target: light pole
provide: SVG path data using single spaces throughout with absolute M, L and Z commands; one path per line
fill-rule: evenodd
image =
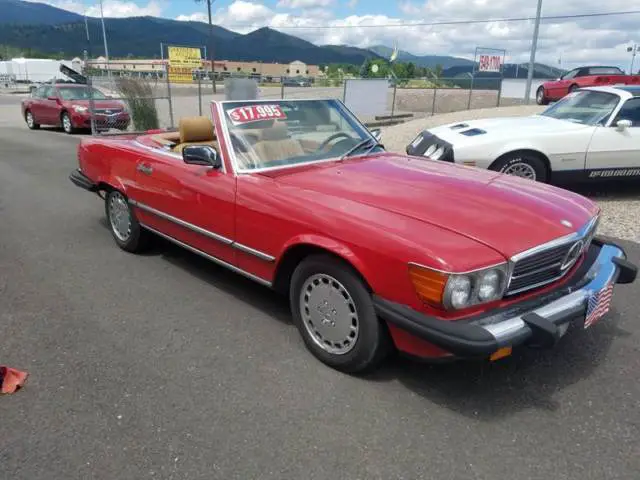
M 111 77 L 111 71 L 109 67 L 109 56 L 107 42 L 106 32 L 104 20 L 103 8 L 103 4 L 102 0 L 100 0 L 100 4 L 101 20 L 103 37 L 105 53 L 106 63 L 106 68 L 107 68 L 109 80 Z
M 207 0 L 208 13 L 209 33 L 209 50 L 211 65 L 212 82 L 213 88 L 213 93 L 216 94 L 216 83 L 215 72 L 214 55 L 213 36 L 212 11 L 212 4 L 214 0 Z
M 640 52 L 640 45 L 638 44 L 634 44 L 633 46 L 627 47 L 627 52 L 631 52 L 632 53 L 632 57 L 631 61 L 629 74 L 633 76 L 633 70 L 635 58 L 637 52 Z
M 535 65 L 535 56 L 537 45 L 542 5 L 542 0 L 538 0 L 536 17 L 535 21 L 532 44 L 527 79 L 525 95 L 525 104 L 529 104 L 533 76 Z

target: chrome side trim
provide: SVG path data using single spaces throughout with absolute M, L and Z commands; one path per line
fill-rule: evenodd
M 161 232 L 146 225 L 141 224 L 142 227 L 161 237 L 206 259 L 210 261 L 248 278 L 258 283 L 267 287 L 271 287 L 273 283 L 269 281 L 245 271 L 222 260 L 187 244 Z
M 252 248 L 236 242 L 231 245 L 235 248 L 243 252 L 257 257 L 265 261 L 270 262 L 275 262 L 275 257 L 262 252 Z
M 131 199 L 129 199 L 129 203 L 134 206 L 155 215 L 168 221 L 170 221 L 185 228 L 207 237 L 229 246 L 243 252 L 254 256 L 266 262 L 274 262 L 276 258 L 273 256 L 237 242 L 233 240 L 210 231 L 197 226 L 173 216 Z
M 234 242 L 232 240 L 207 230 L 185 221 L 141 203 L 130 199 L 129 202 L 136 207 L 153 214 L 159 217 L 177 224 L 188 229 L 226 245 L 230 245 Z

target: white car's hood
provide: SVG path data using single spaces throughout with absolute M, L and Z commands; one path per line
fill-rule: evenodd
M 591 128 L 590 126 L 538 115 L 523 117 L 503 117 L 482 119 L 453 123 L 430 129 L 428 131 L 441 139 L 454 145 L 475 144 L 507 139 L 511 140 L 521 137 L 529 138 L 536 135 L 574 131 Z

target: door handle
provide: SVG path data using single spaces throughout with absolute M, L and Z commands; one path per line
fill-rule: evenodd
M 137 170 L 138 171 L 144 174 L 149 175 L 153 172 L 153 168 L 150 166 L 143 163 L 139 163 L 136 168 Z

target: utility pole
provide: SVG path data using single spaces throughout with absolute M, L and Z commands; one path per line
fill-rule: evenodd
M 111 77 L 111 71 L 109 65 L 109 56 L 107 42 L 106 32 L 104 20 L 103 8 L 103 4 L 102 0 L 100 0 L 100 7 L 101 17 L 102 29 L 104 45 L 106 62 L 106 66 L 108 71 L 108 76 L 110 80 Z
M 640 51 L 640 44 L 634 44 L 633 46 L 627 47 L 627 52 L 632 52 L 632 56 L 631 61 L 629 73 L 631 75 L 633 75 L 633 70 L 636 53 Z
M 525 104 L 528 104 L 530 100 L 531 89 L 533 77 L 535 66 L 535 57 L 537 45 L 541 15 L 542 4 L 542 0 L 538 0 L 536 17 L 535 22 L 530 57 L 528 72 L 525 95 Z
M 214 59 L 213 33 L 212 14 L 212 4 L 214 0 L 207 0 L 208 12 L 209 34 L 209 50 L 211 65 L 212 82 L 213 88 L 213 92 L 215 95 L 217 91 L 216 88 L 215 68 Z

